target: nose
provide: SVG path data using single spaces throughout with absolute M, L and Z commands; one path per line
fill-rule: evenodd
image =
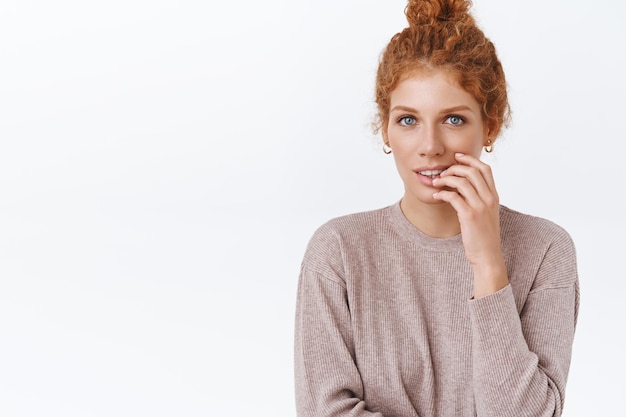
M 445 152 L 445 147 L 436 126 L 430 125 L 424 125 L 422 129 L 420 129 L 419 136 L 417 142 L 417 151 L 421 157 L 426 157 L 440 156 Z

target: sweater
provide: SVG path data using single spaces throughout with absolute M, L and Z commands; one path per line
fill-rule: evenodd
M 550 221 L 500 207 L 501 244 L 510 284 L 495 293 L 473 300 L 473 273 L 465 254 L 460 234 L 450 238 L 431 238 L 408 222 L 397 203 L 387 208 L 336 218 L 321 226 L 311 238 L 301 265 L 296 305 L 295 354 L 295 383 L 297 416 L 302 417 L 449 417 L 561 416 L 579 304 L 579 289 L 574 244 L 565 230 Z

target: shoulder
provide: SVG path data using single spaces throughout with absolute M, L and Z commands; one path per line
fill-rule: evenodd
M 516 235 L 521 238 L 531 237 L 535 240 L 572 240 L 569 234 L 564 228 L 550 220 L 540 217 L 522 213 L 505 206 L 500 206 L 500 225 L 503 231 Z
M 329 268 L 335 273 L 341 272 L 343 261 L 361 248 L 368 246 L 368 242 L 377 241 L 386 233 L 390 207 L 356 213 L 334 218 L 321 225 L 313 234 L 307 246 L 303 262 L 303 267 L 314 268 Z
M 387 221 L 391 206 L 380 209 L 360 212 L 334 218 L 325 223 L 317 229 L 313 236 L 313 239 L 325 236 L 330 235 L 344 239 L 353 239 L 358 236 L 363 237 L 376 233 Z
M 574 243 L 570 235 L 564 228 L 549 220 L 539 217 L 521 213 L 502 206 L 500 212 L 501 234 L 502 248 L 513 270 L 526 270 L 535 271 L 532 275 L 536 277 L 533 286 L 537 288 L 548 287 L 557 287 L 569 285 L 577 280 L 576 263 L 576 253 Z
M 556 244 L 573 246 L 573 242 L 570 235 L 563 227 L 547 219 L 519 212 L 502 205 L 500 208 L 500 221 L 502 238 L 508 241 L 512 241 L 518 244 L 530 244 L 534 246 L 540 246 Z

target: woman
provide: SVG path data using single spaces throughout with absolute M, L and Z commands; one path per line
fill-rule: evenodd
M 479 159 L 483 149 L 490 152 L 509 115 L 505 77 L 491 41 L 487 40 L 469 13 L 469 0 L 411 0 L 405 10 L 410 26 L 393 37 L 382 55 L 377 76 L 376 97 L 385 152 L 393 154 L 405 191 L 401 201 L 387 208 L 333 219 L 316 231 L 310 242 L 302 263 L 297 302 L 295 357 L 297 415 L 302 416 L 421 416 L 561 416 L 578 308 L 578 284 L 574 246 L 567 232 L 551 222 L 501 207 L 490 168 Z

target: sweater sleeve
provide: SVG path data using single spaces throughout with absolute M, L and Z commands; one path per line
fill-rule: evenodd
M 513 289 L 510 284 L 495 294 L 469 301 L 473 335 L 473 370 L 477 416 L 510 416 L 557 417 L 562 414 L 565 388 L 570 362 L 579 301 L 578 283 L 574 247 L 568 235 L 549 246 L 535 278 L 533 286 L 519 314 L 515 301 Z
M 364 399 L 363 385 L 355 361 L 353 336 L 350 324 L 350 315 L 345 284 L 341 279 L 303 266 L 300 275 L 297 300 L 295 342 L 295 375 L 297 416 L 302 417 L 383 417 L 381 413 L 367 411 Z

